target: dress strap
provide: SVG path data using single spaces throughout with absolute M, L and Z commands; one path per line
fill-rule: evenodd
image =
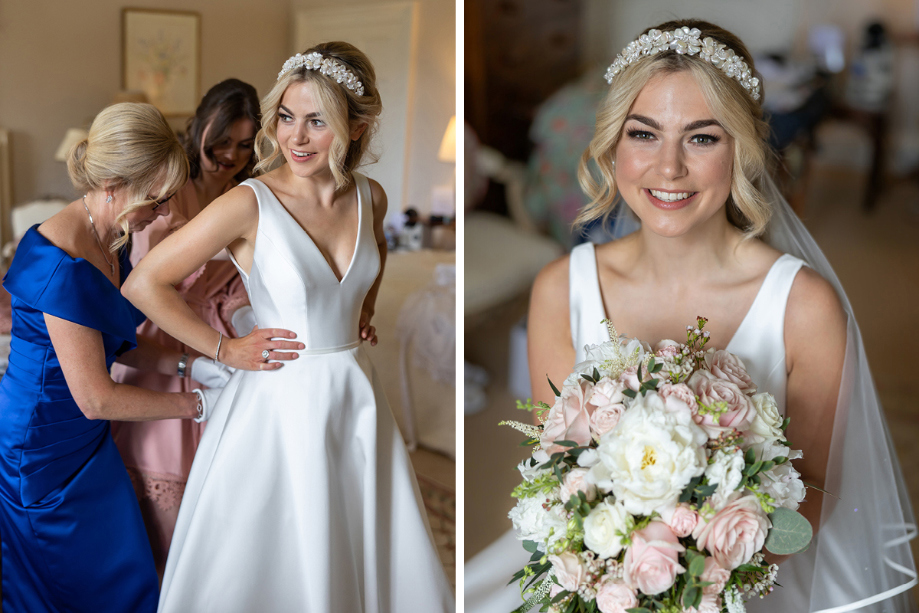
M 569 259 L 569 305 L 572 342 L 576 352 L 576 363 L 583 361 L 587 355 L 583 348 L 588 344 L 598 344 L 605 341 L 605 328 L 601 322 L 605 317 L 599 281 L 595 250 L 595 246 L 588 242 L 577 246 L 572 250 Z

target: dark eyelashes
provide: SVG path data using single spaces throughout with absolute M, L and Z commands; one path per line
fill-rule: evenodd
M 721 140 L 721 137 L 711 134 L 695 134 L 690 137 L 690 141 L 696 144 L 703 145 L 709 145 L 717 143 Z M 652 133 L 647 131 L 634 128 L 627 130 L 626 134 L 630 138 L 640 140 L 648 140 L 654 137 Z

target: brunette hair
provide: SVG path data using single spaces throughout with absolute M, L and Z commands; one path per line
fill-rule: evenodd
M 240 119 L 249 119 L 253 124 L 256 133 L 260 128 L 258 95 L 254 87 L 238 79 L 232 78 L 223 81 L 210 88 L 201 101 L 194 116 L 188 122 L 183 142 L 190 166 L 190 178 L 194 179 L 201 175 L 201 153 L 202 149 L 206 158 L 216 165 L 216 160 L 213 151 L 214 147 L 226 139 L 233 124 Z M 254 151 L 249 162 L 234 178 L 238 183 L 251 176 L 256 161 Z M 203 136 L 207 130 L 206 140 Z
M 88 137 L 77 143 L 70 151 L 67 162 L 68 172 L 74 186 L 81 191 L 121 187 L 127 190 L 128 202 L 115 221 L 123 229 L 123 234 L 115 238 L 109 248 L 114 253 L 128 241 L 129 224 L 126 217 L 138 208 L 150 205 L 181 188 L 188 180 L 188 162 L 184 151 L 175 134 L 161 113 L 153 105 L 144 103 L 118 103 L 103 109 L 95 118 L 90 128 Z M 150 199 L 154 185 L 161 180 L 159 191 Z
M 359 95 L 318 70 L 311 70 L 302 65 L 282 75 L 261 102 L 262 127 L 256 137 L 257 171 L 271 170 L 284 162 L 277 138 L 278 110 L 282 97 L 289 86 L 303 82 L 312 82 L 317 102 L 334 137 L 329 153 L 330 167 L 338 190 L 346 189 L 351 183 L 351 172 L 363 162 L 365 157 L 375 161 L 369 150 L 370 143 L 376 131 L 382 106 L 373 66 L 365 54 L 348 42 L 327 42 L 310 47 L 303 54 L 317 53 L 343 63 L 363 85 L 363 95 Z M 351 141 L 350 136 L 351 130 L 363 123 L 366 127 L 358 139 Z
M 761 189 L 771 151 L 767 144 L 768 126 L 763 119 L 762 107 L 739 82 L 714 65 L 696 55 L 687 55 L 668 50 L 640 60 L 627 66 L 613 79 L 609 91 L 598 109 L 594 137 L 581 158 L 578 173 L 579 182 L 591 201 L 578 215 L 574 226 L 581 227 L 596 219 L 607 219 L 616 207 L 617 191 L 614 172 L 614 156 L 630 109 L 643 87 L 655 76 L 687 71 L 693 75 L 715 117 L 734 140 L 734 149 L 731 192 L 726 208 L 729 221 L 749 238 L 762 234 L 772 213 Z M 702 20 L 675 20 L 645 30 L 671 31 L 684 27 L 700 29 L 700 38 L 710 37 L 724 44 L 747 63 L 751 71 L 755 70 L 752 56 L 739 38 L 723 28 Z M 591 172 L 590 160 L 595 162 L 600 176 L 598 181 Z

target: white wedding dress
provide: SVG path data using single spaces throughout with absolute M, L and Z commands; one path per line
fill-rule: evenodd
M 785 254 L 774 263 L 763 282 L 754 301 L 734 336 L 724 349 L 740 357 L 759 390 L 772 393 L 783 416 L 785 411 L 786 373 L 784 334 L 785 308 L 794 278 L 803 264 L 801 259 Z M 527 563 L 529 556 L 511 530 L 465 564 L 465 612 L 470 613 L 509 613 L 522 604 L 518 583 L 506 586 L 510 578 Z M 570 325 L 577 363 L 586 360 L 584 346 L 609 340 L 603 320 L 607 316 L 602 302 L 594 245 L 586 243 L 573 249 L 570 256 L 569 277 Z M 841 559 L 858 554 L 837 543 L 837 532 L 826 530 L 818 534 L 819 546 L 813 543 L 807 552 L 792 557 L 781 564 L 777 579 L 781 585 L 767 599 L 747 601 L 747 611 L 751 613 L 781 612 L 786 613 L 802 613 L 813 610 L 810 604 L 814 574 L 814 559 L 818 551 L 835 551 Z M 820 587 L 834 593 L 841 603 L 857 600 L 858 595 L 846 600 L 847 588 L 864 584 L 865 576 L 847 576 L 843 570 L 834 574 L 833 585 Z M 872 608 L 858 609 L 840 608 L 839 611 L 905 612 L 914 610 L 909 603 L 908 595 L 886 600 Z
M 236 371 L 218 400 L 197 451 L 183 498 L 165 572 L 158 612 L 383 613 L 454 611 L 454 598 L 433 545 L 411 464 L 370 360 L 358 338 L 361 305 L 381 266 L 373 229 L 373 213 L 368 179 L 355 173 L 358 196 L 358 237 L 350 265 L 340 283 L 320 251 L 268 188 L 258 180 L 244 181 L 258 196 L 259 220 L 252 269 L 248 275 L 240 269 L 259 326 L 292 329 L 306 346 L 298 358 L 273 371 Z

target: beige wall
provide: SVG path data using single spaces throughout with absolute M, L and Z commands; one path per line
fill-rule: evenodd
M 121 8 L 127 4 L 122 0 L 95 0 L 74 2 L 70 0 L 15 0 L 0 2 L 0 125 L 12 130 L 13 202 L 17 204 L 48 195 L 75 197 L 63 164 L 52 158 L 67 128 L 85 126 L 99 110 L 108 104 L 121 87 Z M 153 1 L 126 5 L 194 11 L 201 13 L 201 93 L 224 78 L 237 77 L 254 85 L 260 94 L 266 91 L 287 55 L 289 0 L 188 0 L 164 2 Z M 184 119 L 173 120 L 174 127 L 183 127 Z
M 253 84 L 262 95 L 270 87 L 283 61 L 291 54 L 291 14 L 321 3 L 316 0 L 186 0 L 131 2 L 112 0 L 4 0 L 0 2 L 0 125 L 12 130 L 13 202 L 18 204 L 49 195 L 71 198 L 77 196 L 67 177 L 65 165 L 53 159 L 54 153 L 68 127 L 85 127 L 121 88 L 121 10 L 123 6 L 198 11 L 201 15 L 201 93 L 224 78 L 235 77 Z M 406 202 L 425 212 L 429 210 L 432 188 L 453 182 L 453 166 L 436 161 L 438 145 L 455 106 L 455 4 L 449 0 L 420 0 L 413 97 L 410 108 Z M 181 129 L 185 120 L 175 119 L 173 125 Z

